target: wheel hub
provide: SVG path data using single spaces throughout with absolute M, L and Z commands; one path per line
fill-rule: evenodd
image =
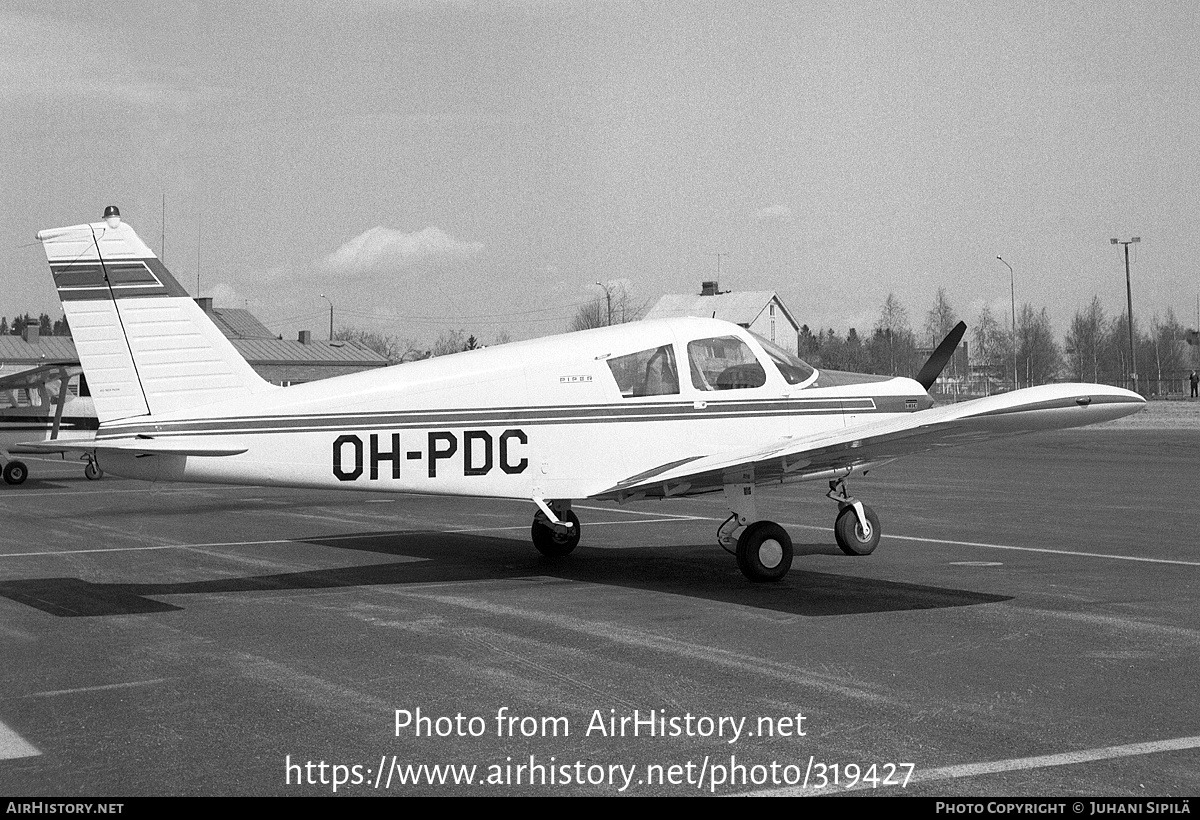
M 758 553 L 758 557 L 761 564 L 768 569 L 773 569 L 779 565 L 783 559 L 784 550 L 781 544 L 777 541 L 773 539 L 767 539 L 759 546 Z

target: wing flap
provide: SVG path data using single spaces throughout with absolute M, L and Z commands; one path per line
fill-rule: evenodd
M 702 455 L 638 473 L 593 497 L 620 500 L 635 496 L 662 497 L 715 491 L 730 483 L 764 483 L 810 479 L 877 466 L 900 457 L 936 449 L 1029 432 L 1083 426 L 1112 420 L 1139 411 L 1146 403 L 1140 395 L 1117 387 L 1077 384 L 1041 386 L 913 413 L 817 435 L 780 440 L 775 446 Z

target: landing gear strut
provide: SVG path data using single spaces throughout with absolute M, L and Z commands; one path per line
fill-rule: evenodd
M 789 572 L 793 558 L 793 545 L 787 531 L 775 522 L 757 519 L 753 484 L 734 484 L 725 486 L 725 492 L 732 514 L 718 529 L 718 542 L 722 547 L 736 555 L 738 567 L 746 578 L 754 582 L 780 581 Z M 734 534 L 741 527 L 745 528 L 736 539 L 736 549 L 729 549 L 735 543 Z
M 580 539 L 580 520 L 570 508 L 570 500 L 545 502 L 541 499 L 534 499 L 540 508 L 535 515 L 531 529 L 531 537 L 536 550 L 548 557 L 559 557 L 567 555 L 575 549 Z
M 843 477 L 829 481 L 830 491 L 826 496 L 838 503 L 839 509 L 834 528 L 836 541 L 839 547 L 845 554 L 862 556 L 871 554 L 879 543 L 881 532 L 880 522 L 875 512 L 854 497 L 849 495 Z

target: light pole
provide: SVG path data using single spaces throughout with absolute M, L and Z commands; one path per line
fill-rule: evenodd
M 324 299 L 329 303 L 330 309 L 329 334 L 329 341 L 334 340 L 332 339 L 334 328 L 334 307 L 332 302 L 328 297 L 321 293 L 320 298 Z
M 1017 390 L 1017 366 L 1016 343 L 1015 312 L 1015 277 L 1012 266 L 998 254 L 997 259 L 1009 269 L 1010 273 L 1010 296 L 1012 308 L 1012 333 L 1013 377 L 1013 389 Z
M 603 289 L 606 297 L 607 309 L 607 321 L 606 326 L 612 326 L 611 287 L 603 284 L 597 280 L 594 284 Z
M 1136 236 L 1127 241 L 1122 241 L 1117 238 L 1111 238 L 1110 243 L 1114 245 L 1120 244 L 1124 246 L 1124 256 L 1127 290 L 1127 316 L 1130 362 L 1130 376 L 1134 392 L 1138 392 L 1138 379 L 1134 338 L 1130 273 L 1129 248 L 1130 244 L 1140 243 L 1140 237 Z

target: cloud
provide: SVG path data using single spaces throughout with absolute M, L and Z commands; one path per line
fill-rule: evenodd
M 420 262 L 443 259 L 468 258 L 482 251 L 483 243 L 460 241 L 438 228 L 431 226 L 413 233 L 377 226 L 348 241 L 317 262 L 320 269 L 328 272 L 352 276 L 383 272 L 397 272 Z
M 213 298 L 215 307 L 226 307 L 231 308 L 242 307 L 249 301 L 238 291 L 226 283 L 220 282 L 206 289 L 205 295 Z
M 753 220 L 758 224 L 791 222 L 793 218 L 793 213 L 791 209 L 786 206 L 780 205 L 761 208 L 755 211 L 752 216 Z
M 110 106 L 116 101 L 146 106 L 164 106 L 180 109 L 179 87 L 140 69 L 135 54 L 132 58 L 102 32 L 92 31 L 70 22 L 7 13 L 0 21 L 0 99 L 28 101 L 52 110 L 52 104 L 67 98 L 100 101 Z

